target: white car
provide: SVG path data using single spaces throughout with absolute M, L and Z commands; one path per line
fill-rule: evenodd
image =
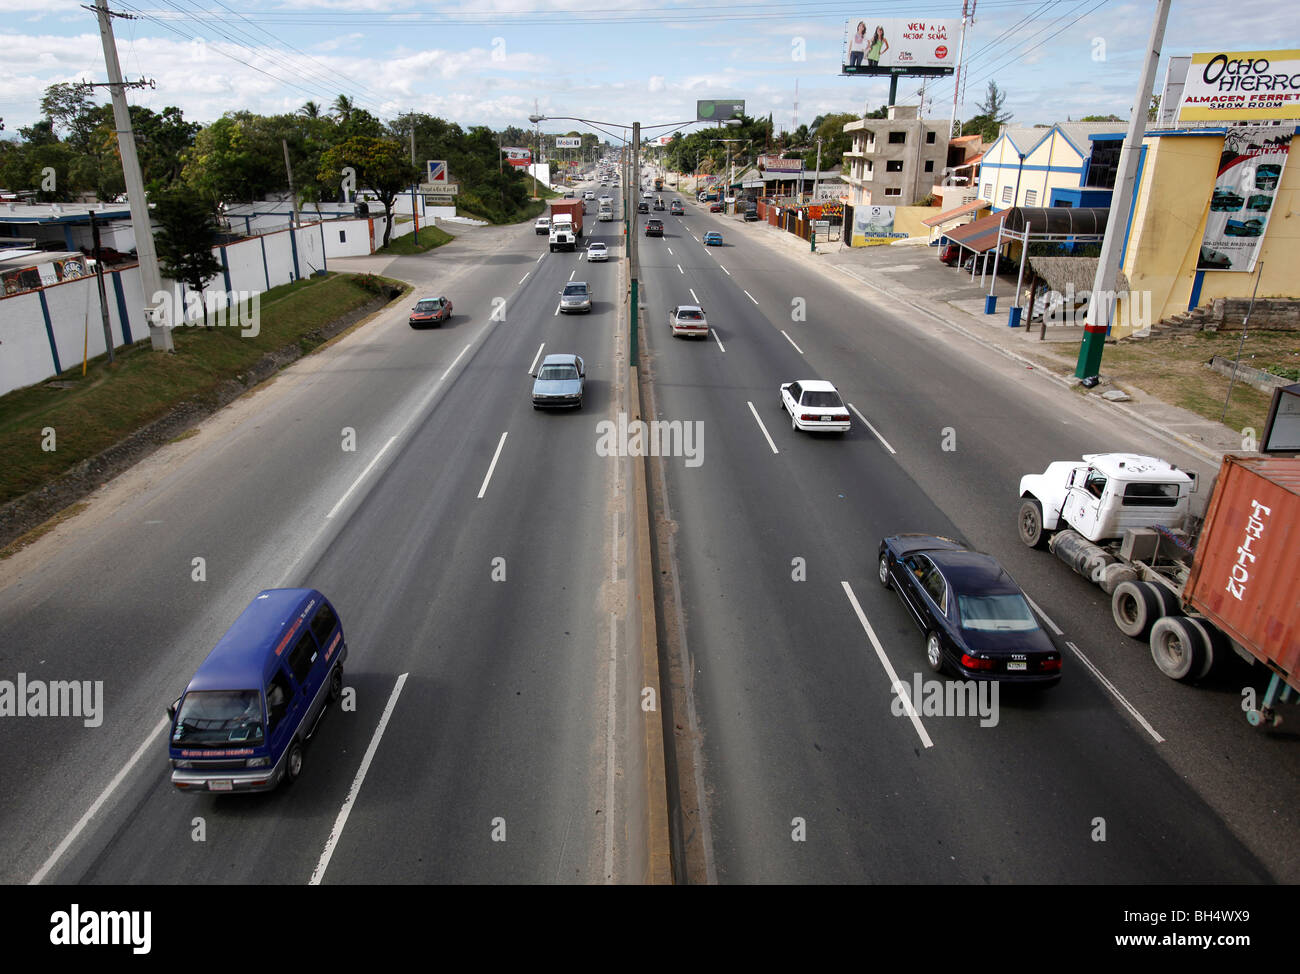
M 653 192 L 647 190 L 642 193 L 642 198 L 648 200 L 653 198 Z
M 588 261 L 608 261 L 608 252 L 606 244 L 602 242 L 593 242 L 589 244 L 586 254 Z
M 834 432 L 847 433 L 850 428 L 850 414 L 832 383 L 821 380 L 800 380 L 780 385 L 780 407 L 790 413 L 794 430 Z
M 536 220 L 535 225 L 535 230 L 536 234 L 545 234 L 549 233 L 550 227 L 550 219 L 546 217 L 541 217 Z
M 674 337 L 681 335 L 707 338 L 709 333 L 709 327 L 706 316 L 702 308 L 697 305 L 681 305 L 673 308 L 669 314 L 669 321 L 671 332 Z
M 598 201 L 600 203 L 604 203 L 608 202 L 612 204 L 613 199 L 610 195 L 606 194 L 601 196 Z

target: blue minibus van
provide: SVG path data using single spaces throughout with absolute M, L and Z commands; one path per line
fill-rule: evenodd
M 311 737 L 329 701 L 338 700 L 343 688 L 343 665 L 348 651 L 337 612 L 323 594 L 313 589 L 269 589 L 258 594 L 205 659 L 180 698 L 166 709 L 172 721 L 168 743 L 173 785 L 182 791 L 249 792 L 273 790 L 283 779 L 296 780 L 302 769 L 304 743 Z

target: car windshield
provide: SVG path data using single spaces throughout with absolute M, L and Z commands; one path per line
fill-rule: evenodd
M 232 743 L 261 743 L 264 738 L 261 694 L 254 690 L 236 691 L 197 691 L 186 694 L 177 716 L 171 739 L 175 744 L 191 746 L 221 746 Z
M 805 391 L 801 405 L 815 407 L 841 407 L 843 403 L 837 393 L 833 391 Z
M 958 606 L 962 628 L 975 631 L 1027 632 L 1035 630 L 1039 627 L 1024 597 L 1018 593 L 982 596 L 958 595 Z
M 585 284 L 568 283 L 564 289 L 564 296 L 585 296 L 587 292 Z
M 701 320 L 704 316 L 701 311 L 695 310 L 679 310 L 677 317 L 682 320 Z
M 598 244 L 592 244 L 589 249 L 591 251 L 598 252 L 602 252 L 606 250 L 606 246 L 603 244 L 596 243 Z
M 552 381 L 573 380 L 578 378 L 577 368 L 571 365 L 545 365 L 539 372 L 538 379 L 542 381 Z
M 440 299 L 423 299 L 418 302 L 416 310 L 422 312 L 430 312 L 437 311 L 441 305 Z

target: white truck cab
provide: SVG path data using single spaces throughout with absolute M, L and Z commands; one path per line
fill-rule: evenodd
M 577 242 L 577 235 L 574 229 L 573 220 L 570 215 L 562 213 L 554 216 L 551 222 L 549 233 L 549 246 L 552 253 L 558 248 L 570 250 L 576 250 Z
M 1082 460 L 1052 462 L 1044 473 L 1023 476 L 1020 483 L 1021 510 L 1018 521 L 1022 541 L 1034 547 L 1044 546 L 1051 532 L 1070 527 L 1093 543 L 1120 539 L 1128 529 L 1153 527 L 1182 528 L 1190 509 L 1190 496 L 1196 487 L 1196 475 L 1180 469 L 1160 459 L 1128 453 L 1083 455 Z

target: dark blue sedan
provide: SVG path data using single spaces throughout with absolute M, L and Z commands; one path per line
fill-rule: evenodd
M 883 539 L 879 550 L 878 577 L 881 584 L 896 591 L 910 616 L 925 635 L 925 653 L 931 669 L 938 673 L 948 672 L 969 679 L 1054 686 L 1061 678 L 1062 654 L 1042 629 L 1017 584 L 992 556 L 972 551 L 950 539 L 918 534 L 902 534 Z

